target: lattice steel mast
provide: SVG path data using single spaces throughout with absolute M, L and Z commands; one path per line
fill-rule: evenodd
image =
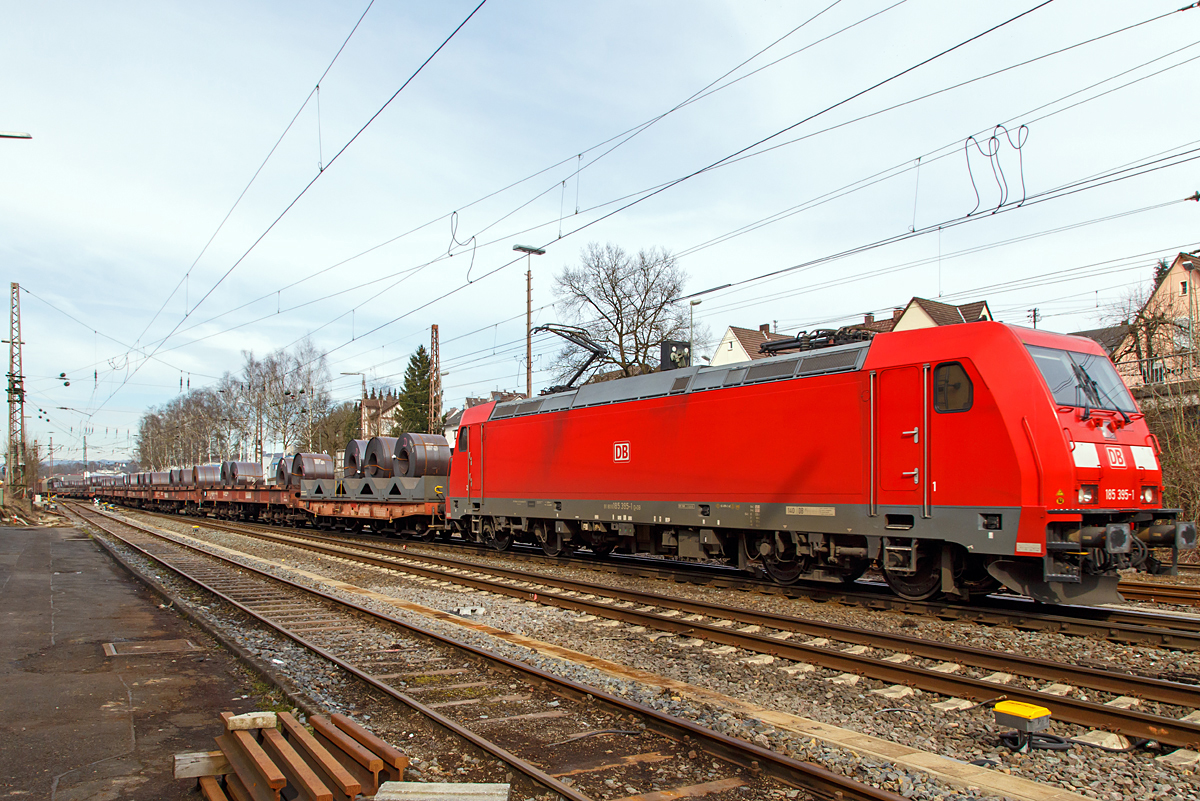
M 25 393 L 23 384 L 22 349 L 19 292 L 19 284 L 14 281 L 11 285 L 10 325 L 10 369 L 8 375 L 9 435 L 7 462 L 7 479 L 8 497 L 14 499 L 25 498 L 25 456 L 24 405 Z
M 428 432 L 432 434 L 442 433 L 441 427 L 442 387 L 441 381 L 438 325 L 434 323 L 431 327 L 429 415 Z

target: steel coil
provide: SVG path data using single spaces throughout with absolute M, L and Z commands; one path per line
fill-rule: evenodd
M 209 463 L 211 464 L 198 465 L 192 468 L 193 478 L 193 485 L 199 487 L 213 487 L 218 486 L 221 482 L 221 477 L 222 465 L 217 463 Z
M 276 465 L 276 470 L 274 479 L 277 486 L 286 487 L 290 486 L 292 482 L 292 469 L 294 456 L 282 456 L 278 461 Z
M 394 463 L 397 438 L 389 437 L 373 437 L 367 445 L 365 461 L 363 465 L 363 476 L 374 478 L 391 478 L 394 474 Z
M 335 478 L 334 462 L 332 457 L 323 453 L 303 453 L 295 456 L 290 469 L 297 483 L 302 480 L 310 480 L 331 479 Z
M 229 486 L 235 486 L 252 484 L 262 480 L 263 476 L 263 471 L 261 463 L 244 461 L 229 462 Z
M 346 447 L 344 457 L 344 478 L 361 478 L 366 459 L 366 449 L 369 441 L 365 439 L 355 439 L 349 441 Z
M 398 438 L 395 453 L 395 475 L 407 477 L 438 476 L 449 476 L 451 451 L 447 439 L 440 434 L 407 433 Z

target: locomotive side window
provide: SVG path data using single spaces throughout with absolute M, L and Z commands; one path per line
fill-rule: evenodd
M 463 426 L 458 429 L 458 435 L 457 450 L 461 452 L 467 450 L 468 444 L 468 427 Z
M 960 363 L 947 363 L 938 366 L 934 373 L 934 407 L 937 412 L 960 412 L 970 410 L 973 400 L 973 384 Z

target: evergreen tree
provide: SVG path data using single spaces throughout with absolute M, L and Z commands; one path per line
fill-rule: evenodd
M 1170 270 L 1172 265 L 1167 259 L 1163 258 L 1158 261 L 1158 262 L 1155 268 L 1154 279 L 1154 288 L 1156 289 L 1161 283 L 1163 279 Z
M 440 429 L 429 432 L 429 403 L 431 363 L 428 352 L 422 344 L 410 358 L 404 377 L 403 386 L 400 393 L 401 401 L 400 421 L 397 427 L 400 432 L 423 433 L 441 433 Z

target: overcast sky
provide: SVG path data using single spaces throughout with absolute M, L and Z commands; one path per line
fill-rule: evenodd
M 440 325 L 447 408 L 494 389 L 524 389 L 525 262 L 514 260 L 513 243 L 546 247 L 533 261 L 535 324 L 555 321 L 551 279 L 591 241 L 678 253 L 693 293 L 798 266 L 776 277 L 703 294 L 696 315 L 714 332 L 769 323 L 786 332 L 861 321 L 863 313 L 887 314 L 916 295 L 958 303 L 986 299 L 998 319 L 1026 326 L 1036 306 L 1047 329 L 1071 331 L 1098 326 L 1107 307 L 1150 278 L 1155 260 L 1200 247 L 1200 204 L 1183 200 L 1200 188 L 1196 91 L 1200 54 L 1200 10 L 1173 13 L 1184 0 L 991 0 L 798 0 L 794 2 L 487 2 L 347 148 L 342 149 L 479 3 L 376 1 L 346 42 L 368 3 L 242 2 L 7 3 L 1 35 L 0 130 L 30 132 L 32 141 L 0 139 L 0 265 L 21 287 L 29 437 L 44 443 L 53 430 L 58 456 L 78 458 L 81 426 L 90 426 L 90 458 L 127 457 L 139 415 L 154 405 L 239 367 L 246 349 L 259 356 L 308 336 L 328 353 L 337 399 L 356 398 L 362 371 L 373 385 L 398 385 L 409 354 Z M 535 390 L 552 382 L 546 367 L 557 342 L 535 340 Z M 296 121 L 206 250 L 206 245 L 294 116 Z M 1024 16 L 876 88 L 872 87 L 1029 10 Z M 1042 56 L 1139 23 L 1147 23 L 1056 55 Z M 267 229 L 314 178 L 318 178 L 273 228 Z

